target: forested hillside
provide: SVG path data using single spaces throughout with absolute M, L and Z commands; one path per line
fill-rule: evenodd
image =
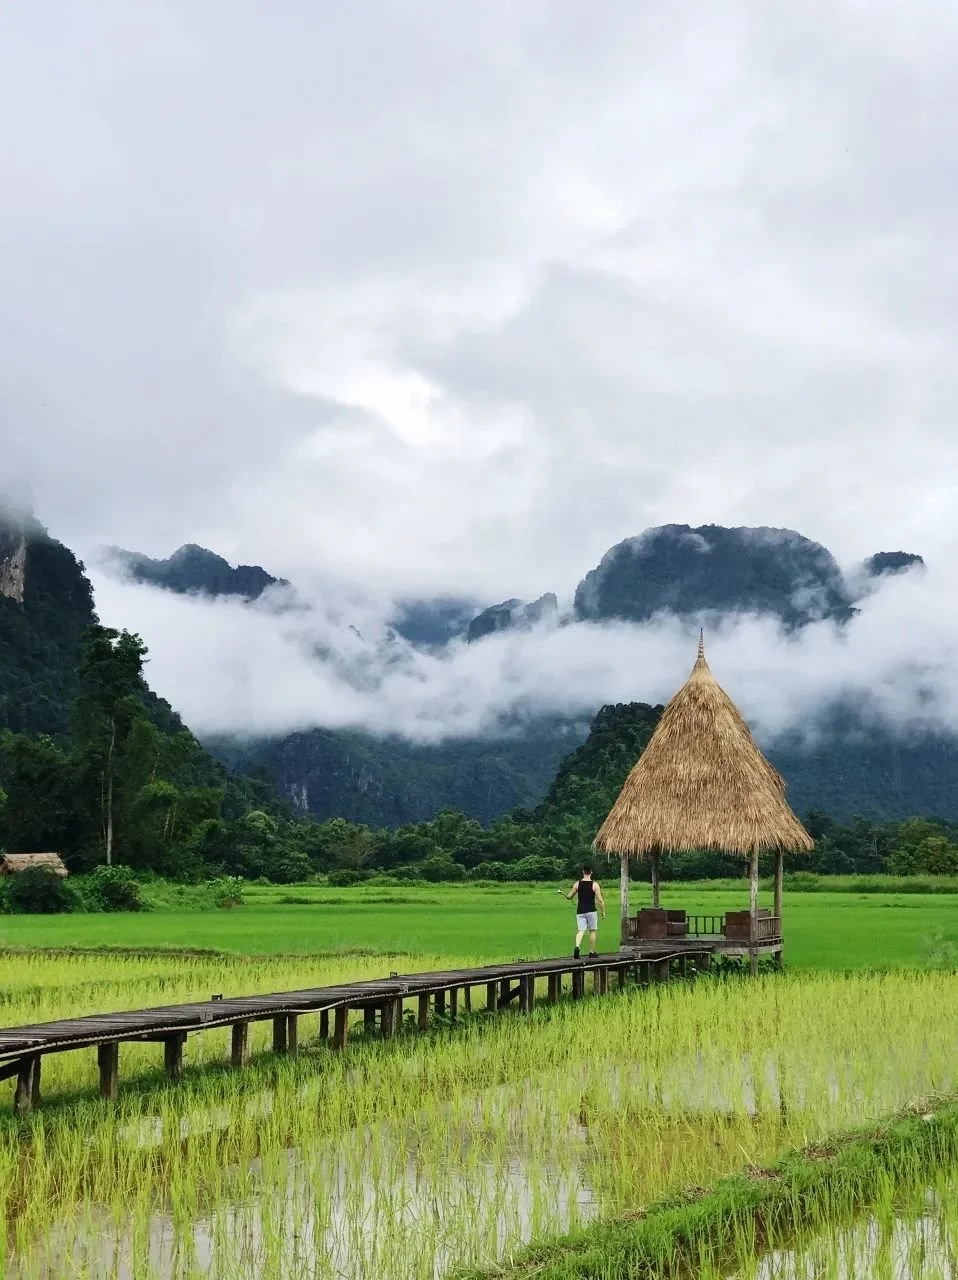
M 83 631 L 95 621 L 91 586 L 74 554 L 55 540 L 34 520 L 19 522 L 0 521 L 0 572 L 7 569 L 7 589 L 0 597 L 0 728 L 58 736 L 67 732 L 70 707 L 78 692 L 77 664 Z M 14 581 L 13 566 L 23 556 Z
M 233 740 L 209 741 L 209 749 L 232 768 L 267 777 L 296 811 L 319 818 L 341 817 L 375 826 L 394 826 L 428 820 L 444 809 L 455 809 L 486 824 L 512 808 L 536 806 L 549 787 L 563 758 L 587 734 L 587 723 L 544 719 L 510 735 L 448 741 L 435 745 L 422 745 L 394 736 L 379 738 L 360 732 L 319 729 L 244 745 Z

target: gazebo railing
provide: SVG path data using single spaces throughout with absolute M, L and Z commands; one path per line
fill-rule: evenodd
M 696 937 L 711 936 L 724 936 L 725 926 L 725 914 L 694 914 L 686 916 L 687 924 L 687 935 Z
M 639 914 L 628 918 L 628 939 L 652 941 L 685 937 L 694 938 L 724 938 L 730 941 L 747 943 L 750 939 L 750 923 L 747 911 L 728 913 L 731 919 L 725 914 L 686 914 L 682 912 L 673 911 L 667 913 L 667 920 L 658 920 L 651 927 L 639 928 L 642 922 Z M 778 940 L 781 936 L 781 917 L 762 913 L 756 919 L 756 942 L 760 943 Z
M 775 916 L 770 916 L 766 917 L 760 917 L 757 921 L 757 941 L 775 940 L 781 937 L 781 917 Z

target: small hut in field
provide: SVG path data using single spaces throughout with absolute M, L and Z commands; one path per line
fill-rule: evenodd
M 53 872 L 59 876 L 64 877 L 68 876 L 68 871 L 60 856 L 53 852 L 41 852 L 37 853 L 12 853 L 0 854 L 0 875 L 16 874 L 33 867 L 42 867 Z
M 688 680 L 667 705 L 653 734 L 594 840 L 594 850 L 621 858 L 623 944 L 629 937 L 628 891 L 630 858 L 651 860 L 653 908 L 659 906 L 659 857 L 664 853 L 698 850 L 720 851 L 748 861 L 750 878 L 748 938 L 753 970 L 757 963 L 755 947 L 758 940 L 758 856 L 766 851 L 776 853 L 774 920 L 778 920 L 779 957 L 783 853 L 810 851 L 815 844 L 787 804 L 783 779 L 762 755 L 738 709 L 716 681 L 706 661 L 701 635 L 698 656 Z

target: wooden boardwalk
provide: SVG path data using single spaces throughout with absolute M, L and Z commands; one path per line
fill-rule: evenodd
M 402 1029 L 405 1000 L 417 1000 L 416 1027 L 427 1030 L 434 1016 L 453 1020 L 472 1009 L 472 991 L 485 988 L 484 1003 L 478 1007 L 494 1013 L 516 1002 L 521 1013 L 531 1012 L 536 1000 L 536 981 L 545 979 L 550 1004 L 561 998 L 565 979 L 570 978 L 570 994 L 575 1000 L 586 995 L 586 976 L 591 974 L 594 994 L 607 994 L 611 973 L 621 988 L 630 978 L 642 982 L 662 981 L 708 966 L 712 947 L 673 946 L 664 942 L 576 960 L 569 956 L 449 971 L 390 975 L 385 979 L 257 996 L 210 999 L 202 1002 L 86 1016 L 21 1027 L 0 1028 L 0 1080 L 15 1078 L 14 1109 L 23 1114 L 39 1103 L 41 1064 L 44 1055 L 96 1047 L 102 1098 L 114 1100 L 118 1089 L 119 1045 L 124 1042 L 162 1042 L 166 1073 L 176 1081 L 182 1075 L 183 1049 L 188 1035 L 230 1025 L 232 1066 L 243 1067 L 248 1057 L 248 1029 L 251 1022 L 272 1021 L 274 1053 L 296 1054 L 299 1038 L 299 1018 L 318 1013 L 317 1038 L 340 1050 L 348 1043 L 350 1012 L 362 1010 L 364 1029 L 392 1038 Z

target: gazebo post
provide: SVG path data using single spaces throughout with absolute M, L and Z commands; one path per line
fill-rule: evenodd
M 620 932 L 620 944 L 625 945 L 629 940 L 629 863 L 628 856 L 623 853 L 620 857 L 620 913 L 621 917 Z
M 756 976 L 758 971 L 757 934 L 758 886 L 758 851 L 754 847 L 750 856 L 749 876 L 750 880 L 750 910 L 749 931 L 750 945 L 749 950 L 751 975 Z
M 660 888 L 659 865 L 659 853 L 658 849 L 653 849 L 650 857 L 651 865 L 652 906 L 656 908 L 660 906 Z
M 773 914 L 778 920 L 778 927 L 779 937 L 783 939 L 782 912 L 783 882 L 783 852 L 779 847 L 775 855 L 774 894 L 774 903 Z M 776 962 L 780 968 L 783 963 L 783 950 L 781 946 L 776 955 Z

